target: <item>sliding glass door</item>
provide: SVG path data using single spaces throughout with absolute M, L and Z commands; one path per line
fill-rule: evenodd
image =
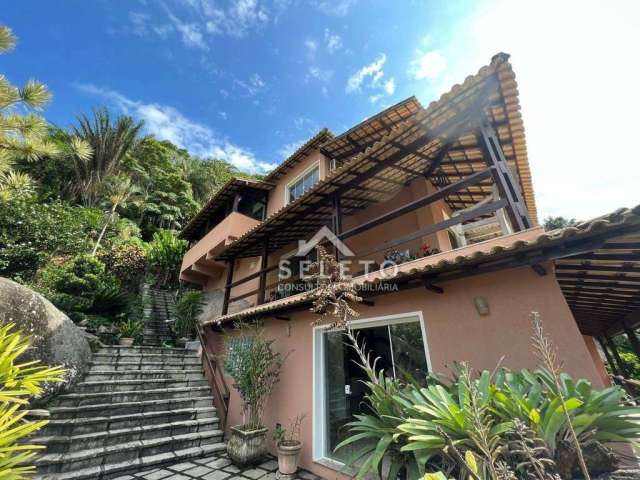
M 344 333 L 319 329 L 316 332 L 316 379 L 321 382 L 318 389 L 316 418 L 317 422 L 316 427 L 322 430 L 316 439 L 322 443 L 321 448 L 313 448 L 318 456 L 343 462 L 348 459 L 350 451 L 357 450 L 357 446 L 334 453 L 335 446 L 348 436 L 348 430 L 345 426 L 354 415 L 370 411 L 365 399 L 366 387 L 362 381 L 366 379 L 366 375 L 359 365 L 359 358 Z M 401 378 L 409 375 L 418 380 L 423 379 L 428 371 L 428 365 L 424 331 L 420 317 L 415 314 L 399 317 L 387 317 L 376 320 L 355 322 L 352 327 L 358 338 L 361 345 L 365 343 L 367 351 L 371 353 L 371 359 L 378 357 L 377 368 L 384 369 L 386 375 Z

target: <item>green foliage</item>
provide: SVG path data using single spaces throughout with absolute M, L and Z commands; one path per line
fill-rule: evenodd
M 262 330 L 257 327 L 244 327 L 239 335 L 230 334 L 225 337 L 225 347 L 224 368 L 234 381 L 233 387 L 237 390 L 243 402 L 243 412 L 245 413 L 246 427 L 252 429 L 263 427 L 263 414 L 265 405 L 275 385 L 279 381 L 280 371 L 287 356 L 273 350 L 274 340 L 266 339 Z
M 156 286 L 163 288 L 169 288 L 177 286 L 178 282 L 178 276 L 183 256 L 187 249 L 188 243 L 184 240 L 178 239 L 172 231 L 166 230 L 161 230 L 153 234 L 152 241 L 146 245 L 146 252 L 149 269 L 155 274 Z
M 0 275 L 25 282 L 30 281 L 38 270 L 53 256 L 75 255 L 90 250 L 91 238 L 95 238 L 103 220 L 103 213 L 97 210 L 77 207 L 61 202 L 47 204 L 31 202 L 0 202 Z M 108 236 L 113 234 L 109 231 Z
M 20 357 L 30 346 L 30 337 L 24 337 L 14 329 L 15 325 L 11 323 L 0 327 L 0 478 L 19 480 L 30 478 L 36 467 L 28 465 L 37 450 L 45 447 L 27 443 L 26 438 L 48 424 L 47 420 L 35 421 L 29 420 L 26 416 L 28 412 L 24 407 L 28 406 L 29 399 L 42 393 L 44 383 L 62 382 L 65 371 L 60 367 L 50 367 L 42 365 L 37 362 L 18 363 Z
M 175 327 L 178 334 L 183 337 L 195 338 L 198 319 L 197 318 L 203 310 L 203 292 L 196 290 L 186 290 L 181 295 L 176 304 L 176 320 Z
M 123 242 L 112 245 L 109 250 L 104 250 L 99 258 L 105 265 L 108 271 L 115 275 L 124 286 L 137 287 L 141 280 L 145 270 L 146 264 L 146 254 L 142 245 L 134 242 Z
M 131 338 L 135 338 L 139 336 L 142 332 L 144 327 L 142 322 L 136 321 L 137 320 L 128 319 L 128 320 L 121 322 L 118 327 L 119 332 L 121 337 Z
M 561 228 L 563 228 L 575 225 L 577 222 L 575 218 L 568 219 L 564 217 L 560 216 L 555 217 L 549 216 L 544 219 L 543 225 L 545 231 L 549 231 Z
M 122 314 L 127 306 L 127 297 L 120 289 L 120 283 L 115 276 L 105 270 L 105 265 L 96 258 L 88 255 L 80 255 L 61 265 L 51 264 L 42 270 L 37 280 L 36 287 L 55 305 L 63 311 L 75 322 L 80 322 L 92 315 L 115 318 Z

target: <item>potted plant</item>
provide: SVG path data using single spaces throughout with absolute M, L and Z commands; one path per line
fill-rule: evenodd
M 302 446 L 300 439 L 300 427 L 305 415 L 298 415 L 291 423 L 288 429 L 283 428 L 281 424 L 277 424 L 274 433 L 274 438 L 276 445 L 278 456 L 278 464 L 279 472 L 284 475 L 292 475 L 296 473 L 298 469 L 298 465 L 299 457 Z
M 244 424 L 231 427 L 227 450 L 230 459 L 238 466 L 243 467 L 258 462 L 266 452 L 266 437 L 268 430 L 263 423 L 264 406 L 279 378 L 281 368 L 286 357 L 279 353 L 274 351 L 273 346 L 274 340 L 266 339 L 260 327 L 252 327 L 250 331 L 245 327 L 240 335 L 228 334 L 225 338 L 225 350 L 224 367 L 226 371 L 234 381 L 233 385 L 242 399 L 243 419 Z
M 120 337 L 119 338 L 119 346 L 132 346 L 136 337 L 141 333 L 143 329 L 143 325 L 141 322 L 129 319 L 120 323 L 119 328 Z

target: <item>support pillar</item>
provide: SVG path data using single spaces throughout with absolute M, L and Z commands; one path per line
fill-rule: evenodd
M 235 263 L 235 258 L 231 258 L 233 259 L 228 260 L 228 266 L 226 282 L 225 286 L 223 304 L 222 311 L 222 315 L 226 315 L 228 313 L 229 299 L 230 299 L 231 285 L 233 280 L 233 276 Z
M 612 339 L 607 334 L 605 336 L 606 341 L 611 350 L 613 356 L 618 365 L 618 369 L 622 376 L 627 376 L 627 373 L 625 365 L 620 356 L 616 346 Z
M 260 271 L 259 282 L 259 286 L 257 298 L 257 304 L 260 305 L 265 302 L 266 291 L 266 285 L 268 257 L 268 244 L 269 240 L 266 236 L 263 243 L 263 248 L 261 258 Z
M 496 167 L 493 175 L 495 184 L 501 197 L 506 199 L 508 203 L 505 209 L 514 230 L 519 231 L 533 227 L 519 187 L 516 182 L 506 160 L 499 141 L 498 135 L 485 119 L 477 133 L 480 146 L 482 148 L 488 167 Z
M 625 326 L 625 332 L 634 351 L 639 358 L 640 358 L 640 341 L 636 333 L 632 328 Z
M 339 236 L 342 232 L 342 220 L 341 203 L 341 199 L 339 195 L 333 195 L 333 202 L 332 227 L 334 235 Z M 337 247 L 338 246 L 334 246 L 334 252 L 336 260 L 340 262 L 340 253 Z
M 599 337 L 598 340 L 607 360 L 608 365 L 609 364 L 612 374 L 616 376 L 620 376 L 621 374 L 618 366 L 615 362 L 603 337 Z

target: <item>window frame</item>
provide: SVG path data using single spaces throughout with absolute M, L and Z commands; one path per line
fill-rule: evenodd
M 304 177 L 315 169 L 319 170 L 318 171 L 318 181 L 314 186 L 321 181 L 321 176 L 320 161 L 313 162 L 313 164 L 292 180 L 286 184 L 284 195 L 285 196 L 284 201 L 285 206 L 291 203 L 289 194 L 290 190 L 290 187 L 294 185 L 300 181 L 304 179 Z
M 324 332 L 328 329 L 328 325 L 321 325 L 312 328 L 312 383 L 313 387 L 312 398 L 312 461 L 335 470 L 343 470 L 347 466 L 343 463 L 330 457 L 326 451 L 326 387 L 324 381 L 325 366 L 324 343 Z M 426 325 L 422 311 L 412 311 L 389 315 L 360 319 L 349 322 L 350 326 L 362 328 L 416 322 L 420 324 L 427 365 L 429 372 L 433 371 L 430 357 Z

